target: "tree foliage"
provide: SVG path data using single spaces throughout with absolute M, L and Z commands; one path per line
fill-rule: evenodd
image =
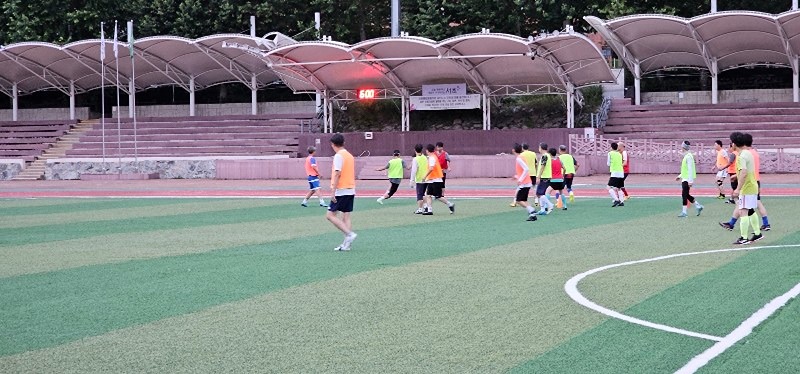
M 225 32 L 248 32 L 250 15 L 256 15 L 258 32 L 263 34 L 274 30 L 304 40 L 318 38 L 313 29 L 314 11 L 321 12 L 323 21 L 321 34 L 332 36 L 336 40 L 349 43 L 390 35 L 390 1 L 354 0 L 346 2 L 335 0 L 273 0 L 256 2 L 237 0 L 4 0 L 0 9 L 0 44 L 32 40 L 60 43 L 98 37 L 100 21 L 110 25 L 116 19 L 124 26 L 127 20 L 134 19 L 137 36 L 170 35 L 193 37 Z M 440 39 L 488 28 L 493 31 L 525 36 L 564 28 L 565 24 L 573 24 L 580 30 L 588 31 L 588 26 L 581 18 L 586 15 L 610 18 L 639 13 L 660 13 L 691 17 L 709 11 L 709 1 L 683 0 L 498 0 L 402 0 L 401 27 L 410 34 Z M 720 0 L 719 10 L 742 9 L 778 13 L 788 10 L 790 1 Z M 110 33 L 112 25 L 106 31 Z

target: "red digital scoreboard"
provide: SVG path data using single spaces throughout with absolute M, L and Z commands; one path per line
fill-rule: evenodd
M 357 96 L 359 100 L 367 100 L 374 99 L 376 95 L 376 89 L 358 89 L 357 92 Z

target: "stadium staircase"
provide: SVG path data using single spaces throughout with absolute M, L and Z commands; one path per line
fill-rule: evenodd
M 81 121 L 71 128 L 63 135 L 59 137 L 51 147 L 47 149 L 11 180 L 34 180 L 43 179 L 45 173 L 47 160 L 64 157 L 67 151 L 71 149 L 74 144 L 78 142 L 81 135 L 92 129 L 95 124 L 100 122 L 97 120 Z
M 603 131 L 606 137 L 622 138 L 632 140 L 649 140 L 665 143 L 687 140 L 693 143 L 711 145 L 718 139 L 726 143 L 731 132 L 738 131 L 751 133 L 754 138 L 754 146 L 758 148 L 800 148 L 800 103 L 743 103 L 708 105 L 631 105 L 629 100 L 614 100 L 608 115 L 608 119 Z

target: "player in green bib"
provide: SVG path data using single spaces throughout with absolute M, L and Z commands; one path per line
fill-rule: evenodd
M 741 222 L 740 229 L 741 236 L 732 244 L 742 245 L 757 241 L 763 238 L 760 228 L 758 218 L 755 214 L 758 204 L 759 187 L 757 183 L 755 158 L 747 145 L 748 141 L 746 135 L 738 132 L 731 134 L 730 138 L 739 154 L 736 160 L 737 178 L 739 182 L 737 187 L 733 192 L 733 197 L 738 198 L 737 205 L 738 211 Z M 748 239 L 748 234 L 751 226 L 753 230 L 753 236 Z
M 409 184 L 412 188 L 416 187 L 416 194 L 418 209 L 413 213 L 418 214 L 422 214 L 425 210 L 426 206 L 425 205 L 424 199 L 427 189 L 427 183 L 425 183 L 425 177 L 428 171 L 428 158 L 423 153 L 424 146 L 421 144 L 415 144 L 415 156 L 412 162 L 411 171 L 411 176 Z
M 383 201 L 392 197 L 396 192 L 403 177 L 404 170 L 409 169 L 406 165 L 405 161 L 400 158 L 400 150 L 394 150 L 393 155 L 394 156 L 384 167 L 376 169 L 376 171 L 380 171 L 387 170 L 387 175 L 390 182 L 390 188 L 386 191 L 384 195 L 378 198 L 377 201 L 379 204 L 383 204 Z
M 607 165 L 609 166 L 610 176 L 608 183 L 608 191 L 613 200 L 612 207 L 624 206 L 624 194 L 620 191 L 624 186 L 624 171 L 622 154 L 618 150 L 618 143 L 614 142 L 610 143 L 611 150 L 607 155 Z
M 681 163 L 681 174 L 676 177 L 676 181 L 681 181 L 682 185 L 682 212 L 677 216 L 683 218 L 688 216 L 687 211 L 689 203 L 694 204 L 696 211 L 696 215 L 699 216 L 704 208 L 690 193 L 690 190 L 696 178 L 696 166 L 693 154 L 690 149 L 690 141 L 684 141 L 681 146 L 682 151 L 685 153 Z
M 567 192 L 569 196 L 569 201 L 574 203 L 574 194 L 572 188 L 573 183 L 575 174 L 577 171 L 579 166 L 577 162 L 572 155 L 568 153 L 567 146 L 565 145 L 560 145 L 558 158 L 559 158 L 564 169 L 564 177 L 565 185 Z M 558 199 L 559 195 L 556 195 L 556 199 Z

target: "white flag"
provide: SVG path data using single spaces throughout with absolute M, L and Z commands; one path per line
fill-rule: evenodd
M 113 47 L 114 57 L 117 58 L 118 56 L 118 25 L 116 20 L 115 19 L 114 36 L 114 40 Z
M 104 34 L 104 24 L 105 23 L 101 22 L 101 34 L 100 55 L 100 59 L 102 63 L 105 59 L 106 55 L 105 48 L 106 50 L 106 42 Z

